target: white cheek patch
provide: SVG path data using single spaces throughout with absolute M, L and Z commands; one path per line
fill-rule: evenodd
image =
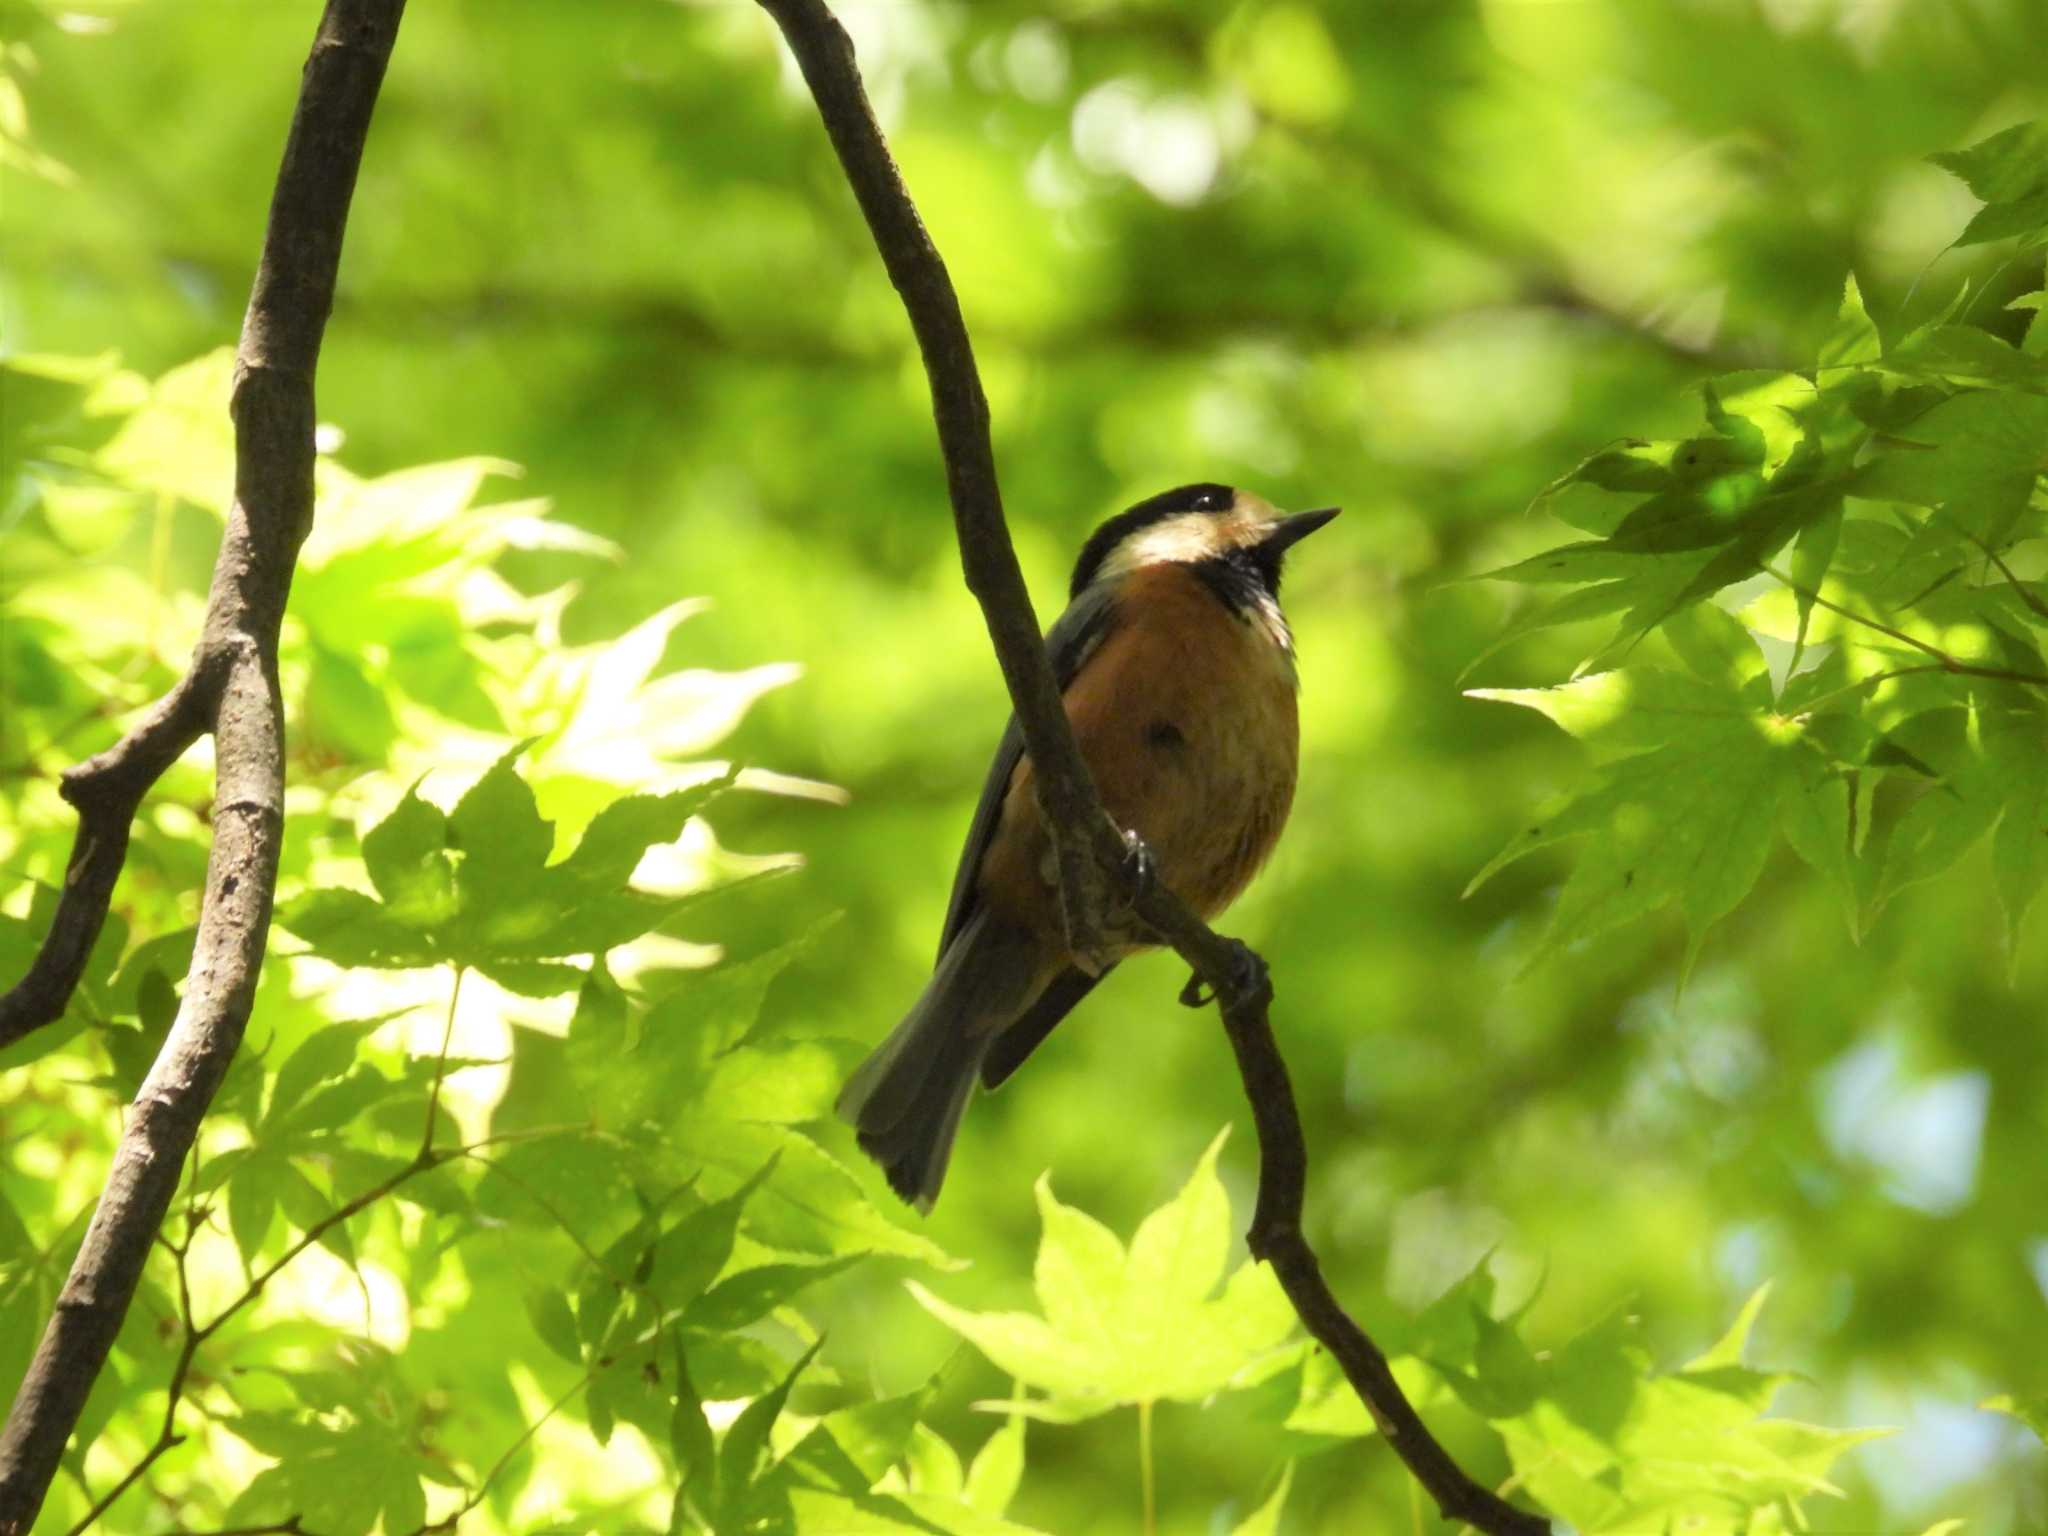
M 1101 567 L 1100 578 L 1118 578 L 1141 566 L 1162 563 L 1196 563 L 1217 551 L 1215 520 L 1213 514 L 1187 513 L 1168 518 L 1130 535 L 1109 554 Z

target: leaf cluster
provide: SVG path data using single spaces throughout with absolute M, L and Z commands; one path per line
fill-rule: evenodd
M 1669 904 L 1685 915 L 1689 968 L 1707 933 L 1754 885 L 1780 839 L 1837 891 L 1853 932 L 1864 932 L 1900 889 L 1943 871 L 1989 832 L 1993 871 L 2012 943 L 2047 879 L 2048 601 L 2034 571 L 2048 526 L 2048 288 L 2014 301 L 2024 332 L 2016 342 L 1973 320 L 1966 290 L 1938 316 L 1890 336 L 1871 317 L 1851 276 L 1833 329 L 1806 372 L 1725 374 L 1702 385 L 1703 429 L 1690 439 L 1623 442 L 1594 454 L 1544 490 L 1535 505 L 1583 535 L 1488 573 L 1533 591 L 1493 648 L 1554 625 L 1608 623 L 1570 682 L 1539 688 L 1474 690 L 1474 696 L 1532 707 L 1587 744 L 1599 765 L 1593 783 L 1541 809 L 1472 883 L 1537 850 L 1568 842 L 1582 847 L 1535 958 Z M 2022 250 L 2048 242 L 2048 138 L 2035 123 L 1938 160 L 1988 203 L 1957 243 L 2015 237 Z

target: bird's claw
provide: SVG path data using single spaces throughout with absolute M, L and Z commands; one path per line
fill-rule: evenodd
M 1121 835 L 1125 848 L 1123 860 L 1123 873 L 1135 905 L 1151 892 L 1157 880 L 1157 857 L 1139 834 L 1131 830 L 1124 830 Z
M 1231 991 L 1238 996 L 1255 994 L 1269 985 L 1267 969 L 1261 957 L 1247 945 L 1237 939 L 1226 939 L 1230 949 L 1228 965 Z M 1200 974 L 1191 974 L 1179 995 L 1181 1005 L 1192 1008 L 1201 1008 L 1216 1000 L 1216 992 L 1206 987 Z

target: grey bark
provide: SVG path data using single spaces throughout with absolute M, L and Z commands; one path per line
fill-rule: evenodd
M 243 1036 L 267 937 L 280 853 L 284 780 L 283 714 L 277 679 L 277 640 L 296 559 L 313 517 L 315 365 L 332 301 L 348 210 L 373 110 L 405 0 L 329 0 L 315 36 L 283 157 L 237 359 L 231 407 L 236 436 L 235 493 L 214 572 L 204 627 L 188 673 L 119 745 L 67 774 L 63 792 L 81 810 L 78 838 L 52 928 L 29 974 L 0 1001 L 0 1044 L 61 1016 L 106 914 L 135 809 L 151 784 L 206 729 L 214 735 L 217 768 L 213 839 L 194 954 L 179 1013 L 127 1116 L 105 1189 L 0 1436 L 0 1536 L 26 1536 L 124 1317 L 204 1116 Z

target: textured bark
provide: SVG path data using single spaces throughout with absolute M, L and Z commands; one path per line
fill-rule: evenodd
M 204 1115 L 240 1043 L 254 994 L 271 915 L 283 822 L 283 715 L 277 680 L 278 635 L 294 567 L 313 513 L 315 363 L 332 301 L 346 218 L 370 121 L 405 0 L 329 0 L 305 68 L 238 352 L 231 410 L 236 432 L 236 490 L 214 573 L 204 627 L 188 674 L 117 746 L 66 775 L 65 794 L 82 812 L 78 839 L 53 928 L 28 976 L 0 1002 L 0 1043 L 61 1015 L 105 916 L 136 806 L 154 780 L 207 728 L 215 737 L 214 833 L 194 954 L 178 1016 L 132 1106 L 102 1196 L 0 1437 L 0 1536 L 26 1536 L 124 1317 Z
M 1133 882 L 1126 844 L 1104 811 L 1072 735 L 1004 520 L 988 428 L 988 411 L 957 297 L 875 122 L 863 89 L 850 39 L 823 0 L 758 0 L 782 30 L 815 99 L 824 124 L 916 335 L 926 368 L 967 584 L 979 602 L 1036 772 L 1041 807 L 1060 858 L 1061 891 L 1075 954 L 1087 957 L 1105 933 L 1132 913 L 1181 956 L 1218 1001 L 1258 1128 L 1262 1171 L 1249 1248 L 1273 1269 L 1308 1331 L 1336 1357 L 1386 1438 L 1447 1517 L 1494 1536 L 1547 1536 L 1548 1520 L 1512 1506 L 1471 1479 L 1437 1442 L 1403 1395 L 1382 1354 L 1331 1293 L 1300 1227 L 1308 1158 L 1296 1101 L 1269 1021 L 1272 990 L 1264 962 L 1243 944 L 1216 934 L 1157 882 Z M 1198 1002 L 1193 981 L 1183 1000 Z
M 926 231 L 872 115 L 848 36 L 822 0 L 759 0 L 780 27 L 800 66 L 890 277 L 906 308 L 926 369 L 966 584 L 979 602 L 1035 769 L 1037 793 L 1054 844 L 1065 919 L 1072 950 L 1084 963 L 1106 952 L 1107 917 L 1118 905 L 1104 867 L 1123 856 L 1122 840 L 1104 812 L 1065 716 L 1055 678 L 1045 660 L 1039 625 L 1006 527 L 989 430 L 989 413 L 964 320 L 945 265 Z
M 144 794 L 206 729 L 206 706 L 212 690 L 195 669 L 153 705 L 118 744 L 64 773 L 59 791 L 79 812 L 79 826 L 51 926 L 28 972 L 0 998 L 0 1048 L 61 1017 L 82 976 L 109 909 L 113 888 L 125 861 L 133 818 Z

